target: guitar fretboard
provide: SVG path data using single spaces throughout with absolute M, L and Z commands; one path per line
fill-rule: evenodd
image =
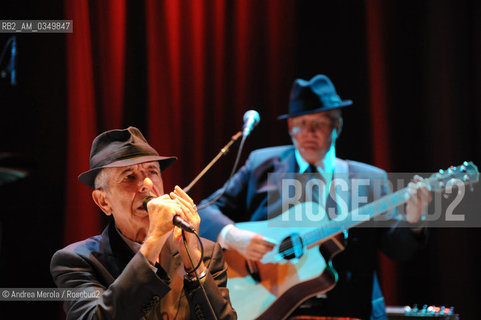
M 410 195 L 407 188 L 402 189 L 385 196 L 375 201 L 358 208 L 353 209 L 352 211 L 348 213 L 338 212 L 338 216 L 332 220 L 325 226 L 316 229 L 306 233 L 302 237 L 305 246 L 315 245 L 325 239 L 333 236 L 357 225 L 367 221 L 372 218 L 382 213 L 392 209 L 405 202 L 409 199 Z

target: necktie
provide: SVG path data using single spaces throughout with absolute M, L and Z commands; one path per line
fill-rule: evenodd
M 306 197 L 306 201 L 310 200 L 317 203 L 323 205 L 323 201 L 321 199 L 321 193 L 319 193 L 323 190 L 318 187 L 322 186 L 321 187 L 324 185 L 324 180 L 322 176 L 317 169 L 317 167 L 312 164 L 310 164 L 306 171 L 307 175 L 306 183 L 308 187 L 306 190 L 306 193 L 312 193 L 312 195 L 309 200 L 309 197 L 309 196 Z M 313 184 L 307 184 L 308 180 L 309 181 L 315 179 L 320 179 L 318 180 L 310 182 Z
M 318 173 L 317 167 L 312 164 L 309 164 L 309 165 L 305 172 L 308 173 Z

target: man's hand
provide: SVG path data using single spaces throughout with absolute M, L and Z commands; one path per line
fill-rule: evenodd
M 150 200 L 147 205 L 149 216 L 149 228 L 146 239 L 150 237 L 158 238 L 170 232 L 173 229 L 172 218 L 181 211 L 180 205 L 175 201 L 171 199 L 168 195 L 163 195 L 163 196 Z
M 275 245 L 275 243 L 269 241 L 260 235 L 251 231 L 243 230 L 233 226 L 227 233 L 225 237 L 224 241 L 228 249 L 232 249 L 237 251 L 245 257 L 246 259 L 256 261 L 261 260 L 266 253 L 272 251 Z
M 167 194 L 151 200 L 147 203 L 149 218 L 149 228 L 145 239 L 140 250 L 142 253 L 149 261 L 153 266 L 158 259 L 160 252 L 173 228 L 172 220 L 175 215 L 182 211 L 177 201 L 172 200 Z
M 193 234 L 188 232 L 184 232 L 188 249 L 191 255 L 194 265 L 192 265 L 182 240 L 182 229 L 174 226 L 173 237 L 174 246 L 179 250 L 185 269 L 189 271 L 194 269 L 194 268 L 198 263 L 201 258 L 201 250 L 200 250 L 197 237 Z M 184 221 L 188 223 L 197 231 L 199 230 L 200 220 L 200 216 L 198 215 L 196 207 L 192 199 L 178 186 L 176 186 L 173 192 L 170 193 L 170 198 L 178 203 L 181 209 L 179 215 Z M 205 271 L 205 267 L 202 261 L 196 274 L 199 274 Z
M 414 181 L 408 184 L 408 188 L 411 196 L 406 205 L 407 221 L 410 223 L 416 223 L 420 221 L 426 213 L 428 206 L 432 199 L 431 192 L 428 190 L 426 185 L 421 177 L 416 175 L 414 178 Z

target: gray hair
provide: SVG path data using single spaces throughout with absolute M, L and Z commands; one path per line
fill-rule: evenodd
M 94 182 L 95 189 L 101 190 L 108 191 L 108 188 L 111 175 L 111 168 L 103 168 L 97 175 Z

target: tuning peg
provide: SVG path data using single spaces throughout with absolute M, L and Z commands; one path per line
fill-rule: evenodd
M 474 190 L 473 184 L 469 182 L 471 181 L 469 177 L 469 175 L 465 174 L 463 177 L 463 182 L 468 185 L 469 185 L 470 191 L 473 192 Z
M 446 186 L 444 182 L 443 181 L 439 181 L 439 187 L 444 198 L 446 199 L 450 196 L 446 193 L 445 188 Z
M 452 166 L 450 166 L 447 171 L 449 172 L 447 173 L 451 176 L 454 176 L 454 172 L 456 171 L 456 168 Z
M 473 185 L 469 183 L 470 181 L 469 175 L 465 174 L 463 177 L 463 179 L 464 183 L 469 185 L 470 187 L 470 191 L 473 192 L 474 190 Z

